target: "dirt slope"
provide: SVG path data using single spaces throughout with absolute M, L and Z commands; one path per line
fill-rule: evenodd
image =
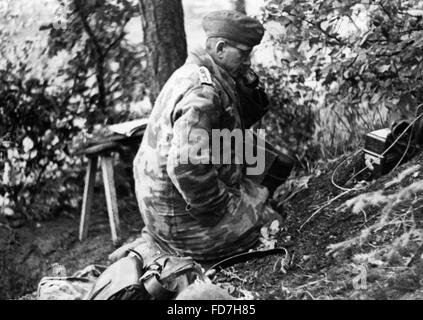
M 67 270 L 67 274 L 71 275 L 89 265 L 93 264 L 108 265 L 107 257 L 115 248 L 112 244 L 106 209 L 102 189 L 98 188 L 96 195 L 88 233 L 88 239 L 83 242 L 78 241 L 79 212 L 61 216 L 52 220 L 39 223 L 33 223 L 17 229 L 8 229 L 0 226 L 0 299 L 8 299 L 17 298 L 23 295 L 33 293 L 42 277 L 51 275 L 52 269 L 52 264 L 57 263 L 64 266 Z M 142 221 L 135 203 L 131 198 L 120 198 L 119 203 L 123 240 L 134 238 L 140 233 L 142 226 Z
M 283 203 L 287 219 L 279 235 L 277 245 L 285 247 L 290 254 L 285 260 L 275 255 L 232 267 L 218 274 L 215 280 L 236 296 L 247 298 L 270 299 L 419 299 L 423 297 L 422 279 L 423 275 L 421 222 L 423 214 L 423 170 L 421 166 L 423 154 L 401 166 L 391 173 L 356 191 L 339 190 L 331 184 L 332 173 L 343 159 L 319 166 L 310 177 L 302 177 L 288 183 L 281 197 L 291 196 Z M 79 211 L 53 220 L 12 230 L 0 226 L 0 275 L 0 298 L 15 298 L 34 292 L 41 277 L 49 274 L 52 263 L 58 263 L 66 267 L 69 275 L 90 264 L 108 264 L 107 255 L 113 251 L 102 191 L 98 190 L 88 239 L 82 243 L 78 241 Z M 119 200 L 124 239 L 129 240 L 135 238 L 140 232 L 142 224 L 134 198 L 124 198 Z M 335 181 L 348 180 L 352 169 L 363 164 L 355 158 L 346 169 L 342 167 Z M 291 185 L 291 193 L 286 192 Z
M 258 261 L 252 261 L 243 266 L 237 266 L 218 279 L 223 282 L 231 281 L 235 288 L 242 288 L 258 294 L 258 299 L 422 299 L 423 269 L 422 251 L 423 185 L 423 167 L 421 166 L 423 155 L 420 155 L 408 163 L 401 166 L 389 174 L 371 183 L 363 189 L 356 191 L 346 191 L 335 188 L 331 182 L 332 173 L 340 160 L 317 170 L 317 175 L 309 177 L 308 187 L 291 198 L 285 205 L 287 216 L 285 229 L 279 236 L 278 245 L 286 247 L 291 255 L 284 261 L 277 257 L 271 257 Z M 345 206 L 349 201 L 357 207 Z M 343 172 L 348 176 L 352 172 Z

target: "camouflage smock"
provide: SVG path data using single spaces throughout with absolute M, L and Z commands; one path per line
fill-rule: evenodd
M 146 231 L 160 244 L 180 255 L 189 256 L 201 261 L 209 261 L 224 258 L 252 247 L 258 240 L 260 227 L 274 217 L 274 211 L 265 204 L 268 197 L 268 190 L 244 177 L 242 164 L 180 164 L 177 160 L 179 155 L 189 147 L 189 143 L 180 144 L 182 130 L 201 128 L 210 133 L 212 129 L 244 129 L 245 123 L 240 115 L 240 104 L 235 81 L 223 69 L 216 65 L 208 54 L 202 49 L 190 54 L 185 64 L 172 75 L 163 88 L 154 106 L 142 143 L 134 161 L 134 171 L 136 194 Z M 211 81 L 204 81 L 200 74 L 200 67 L 207 67 Z

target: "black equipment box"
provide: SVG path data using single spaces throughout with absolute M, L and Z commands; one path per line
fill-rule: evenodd
M 390 128 L 384 128 L 368 133 L 365 138 L 364 155 L 366 166 L 370 163 L 373 168 L 373 178 L 379 177 L 387 173 L 393 169 L 397 164 L 401 156 L 392 148 L 388 150 L 393 142 Z

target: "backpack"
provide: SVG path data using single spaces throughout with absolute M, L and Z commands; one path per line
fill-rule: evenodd
M 153 260 L 153 262 L 145 265 L 142 256 L 134 250 L 129 250 L 130 254 L 109 266 L 98 278 L 91 290 L 83 300 L 169 300 L 174 298 L 182 291 L 197 279 L 206 280 L 201 267 L 191 257 L 182 257 L 166 254 L 161 255 Z

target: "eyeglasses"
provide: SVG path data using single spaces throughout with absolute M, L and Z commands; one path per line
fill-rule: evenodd
M 231 47 L 236 49 L 240 52 L 242 60 L 243 59 L 245 59 L 249 58 L 252 51 L 252 49 L 247 50 L 243 50 L 233 45 L 226 41 L 226 44 Z

